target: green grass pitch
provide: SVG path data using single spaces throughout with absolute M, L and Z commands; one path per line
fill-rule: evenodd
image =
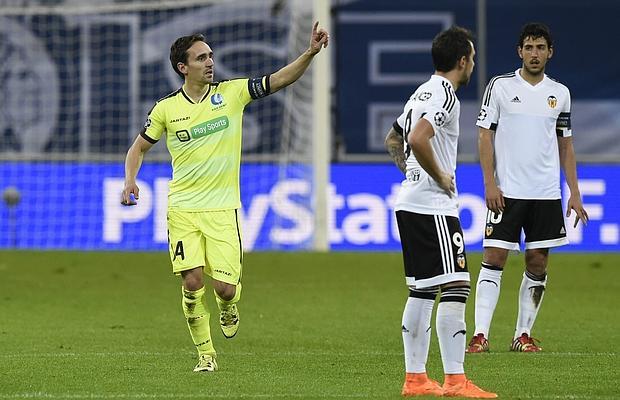
M 403 278 L 401 256 L 397 253 L 247 253 L 243 274 L 244 290 L 240 305 L 241 323 L 237 337 L 225 340 L 212 313 L 211 325 L 221 371 L 210 374 L 194 374 L 195 355 L 181 310 L 180 280 L 171 274 L 167 253 L 90 253 L 1 251 L 0 256 L 0 399 L 44 398 L 49 399 L 194 399 L 198 398 L 231 399 L 399 399 L 404 373 L 400 321 L 407 293 Z M 501 296 L 493 322 L 490 354 L 466 356 L 466 372 L 479 386 L 498 392 L 503 399 L 620 399 L 618 349 L 620 325 L 620 254 L 552 255 L 547 293 L 532 336 L 542 339 L 543 354 L 516 354 L 508 351 L 517 313 L 517 294 L 523 268 L 522 256 L 511 256 L 503 280 Z M 427 368 L 430 376 L 442 380 L 442 370 L 435 331 Z M 468 338 L 473 330 L 474 292 L 467 305 Z M 473 282 L 479 270 L 480 254 L 468 255 Z M 211 295 L 211 311 L 216 307 Z

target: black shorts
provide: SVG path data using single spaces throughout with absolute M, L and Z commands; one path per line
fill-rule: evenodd
M 406 282 L 409 287 L 423 288 L 435 286 L 455 281 L 469 281 L 464 241 L 459 218 L 441 215 L 428 215 L 399 210 L 396 215 L 402 245 Z
M 533 249 L 557 247 L 568 243 L 564 221 L 561 200 L 529 200 L 505 198 L 505 210 L 498 215 L 487 209 L 487 217 L 483 247 L 492 247 L 520 251 L 521 231 L 525 232 L 525 249 Z

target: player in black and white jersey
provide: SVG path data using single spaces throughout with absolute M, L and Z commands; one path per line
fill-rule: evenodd
M 474 66 L 474 49 L 471 33 L 463 28 L 454 27 L 441 33 L 433 40 L 432 51 L 435 74 L 414 92 L 386 137 L 386 147 L 397 165 L 406 176 L 396 200 L 395 209 L 402 245 L 406 279 L 410 292 L 403 314 L 402 323 L 406 376 L 402 392 L 404 396 L 428 395 L 494 398 L 496 394 L 482 390 L 466 378 L 463 366 L 466 340 L 465 319 L 465 305 L 470 289 L 463 235 L 459 220 L 455 176 L 459 125 L 460 103 L 454 91 L 469 82 Z M 441 291 L 436 318 L 436 326 L 445 376 L 443 387 L 426 375 L 426 365 L 429 348 L 431 316 L 436 296 Z
M 550 248 L 567 244 L 561 200 L 560 167 L 564 170 L 566 181 L 570 190 L 566 216 L 570 216 L 572 209 L 576 212 L 575 227 L 580 219 L 585 225 L 589 218 L 583 207 L 578 186 L 570 120 L 571 99 L 568 88 L 545 75 L 545 67 L 554 50 L 551 35 L 547 26 L 531 22 L 523 27 L 517 47 L 523 65 L 514 72 L 494 77 L 487 86 L 478 118 L 480 160 L 484 178 L 486 204 L 488 209 L 484 240 L 484 256 L 477 284 L 475 315 L 476 329 L 466 351 L 474 353 L 484 352 L 489 350 L 488 336 L 493 314 L 499 295 L 502 272 L 510 250 L 519 251 L 522 229 L 525 235 L 525 269 L 519 295 L 519 311 L 511 351 L 536 352 L 541 350 L 530 334 L 544 295 L 547 279 L 547 267 Z

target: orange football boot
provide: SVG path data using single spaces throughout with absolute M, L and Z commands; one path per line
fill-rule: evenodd
M 406 397 L 419 396 L 426 396 L 430 395 L 435 396 L 443 396 L 443 391 L 442 386 L 437 382 L 429 378 L 426 373 L 406 373 L 406 377 L 401 394 Z
M 444 396 L 449 397 L 483 398 L 496 398 L 498 397 L 496 393 L 489 392 L 477 387 L 474 383 L 467 379 L 464 374 L 447 374 L 445 377 L 445 381 L 443 386 Z

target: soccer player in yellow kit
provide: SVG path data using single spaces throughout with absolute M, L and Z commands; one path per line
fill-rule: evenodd
M 157 101 L 148 116 L 145 126 L 128 151 L 125 164 L 125 181 L 121 203 L 134 206 L 140 194 L 136 179 L 145 153 L 164 135 L 172 160 L 173 177 L 169 183 L 168 212 L 169 251 L 174 273 L 182 276 L 182 305 L 191 336 L 199 354 L 199 360 L 194 372 L 209 372 L 217 370 L 216 354 L 210 334 L 209 317 L 205 294 L 204 273 L 212 278 L 216 301 L 220 310 L 220 326 L 225 337 L 231 338 L 236 334 L 239 324 L 239 313 L 236 305 L 241 295 L 242 250 L 238 211 L 241 206 L 239 181 L 242 135 L 242 117 L 245 106 L 253 100 L 264 97 L 291 84 L 303 75 L 315 55 L 328 45 L 329 34 L 314 22 L 308 49 L 295 60 L 274 73 L 255 78 L 236 79 L 218 82 L 214 81 L 214 53 L 201 34 L 179 37 L 170 48 L 170 59 L 173 70 L 185 80 L 181 88 Z

